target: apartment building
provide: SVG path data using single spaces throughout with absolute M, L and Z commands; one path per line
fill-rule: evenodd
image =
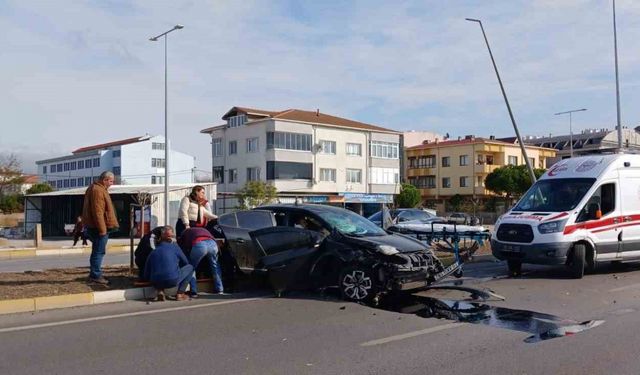
M 467 136 L 463 139 L 431 142 L 427 141 L 421 145 L 407 148 L 405 161 L 407 182 L 419 188 L 424 200 L 439 202 L 457 194 L 465 196 L 470 196 L 482 199 L 493 195 L 484 186 L 485 179 L 493 170 L 506 165 L 518 165 L 525 164 L 519 146 L 514 144 L 497 140 L 493 137 L 485 138 Z M 555 157 L 556 151 L 552 149 L 528 145 L 526 149 L 533 168 L 547 168 L 547 161 Z
M 283 202 L 296 199 L 308 202 L 342 204 L 359 212 L 365 213 L 379 209 L 379 203 L 390 203 L 399 191 L 400 159 L 400 143 L 401 133 L 380 127 L 330 115 L 316 111 L 292 109 L 278 112 L 238 107 L 234 107 L 221 117 L 226 123 L 200 131 L 211 136 L 213 176 L 218 185 L 218 192 L 237 192 L 248 181 L 255 180 L 268 181 L 276 187 Z M 367 203 L 375 203 L 376 207 L 369 207 Z
M 47 182 L 54 188 L 58 190 L 87 186 L 104 171 L 112 171 L 116 178 L 116 184 L 131 185 L 164 184 L 165 168 L 165 142 L 163 136 L 144 136 L 131 138 L 79 148 L 75 150 L 69 155 L 37 161 L 38 178 L 42 182 Z M 192 183 L 195 164 L 195 157 L 170 149 L 170 184 L 185 184 Z

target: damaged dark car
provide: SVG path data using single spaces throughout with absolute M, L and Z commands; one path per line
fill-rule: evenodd
M 278 295 L 287 290 L 315 289 L 338 287 L 344 299 L 368 303 L 382 293 L 393 291 L 406 291 L 428 287 L 444 269 L 442 263 L 425 244 L 407 236 L 386 232 L 365 218 L 345 209 L 320 205 L 305 204 L 301 205 L 277 205 L 263 206 L 253 210 L 235 212 L 220 216 L 218 224 L 227 241 L 228 249 L 240 270 L 247 272 L 266 273 L 272 287 Z

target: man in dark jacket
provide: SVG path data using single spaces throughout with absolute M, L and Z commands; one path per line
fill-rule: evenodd
M 156 240 L 161 238 L 161 234 L 163 227 L 155 227 L 151 232 L 144 235 L 140 240 L 134 254 L 135 258 L 135 263 L 138 268 L 139 272 L 139 277 L 141 280 L 145 280 L 144 275 L 144 269 L 149 255 L 155 248 Z
M 172 288 L 177 286 L 178 290 L 175 298 L 179 301 L 186 300 L 189 298 L 185 293 L 186 288 L 193 277 L 193 268 L 178 245 L 172 242 L 173 230 L 172 226 L 166 226 L 162 228 L 160 241 L 157 242 L 155 250 L 150 253 L 145 266 L 144 273 L 145 279 L 150 281 L 157 291 L 157 300 L 162 301 L 165 299 L 164 289 Z

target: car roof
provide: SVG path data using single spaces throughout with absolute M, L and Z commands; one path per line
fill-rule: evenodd
M 257 207 L 254 209 L 265 209 L 269 210 L 274 209 L 281 209 L 281 208 L 297 210 L 307 210 L 316 213 L 322 213 L 329 212 L 338 213 L 342 213 L 349 210 L 339 207 L 330 206 L 326 205 L 314 204 L 271 204 Z

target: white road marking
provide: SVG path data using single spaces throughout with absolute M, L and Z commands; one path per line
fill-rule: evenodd
M 0 329 L 0 333 L 12 332 L 37 329 L 42 328 L 60 326 L 81 323 L 129 317 L 149 315 L 167 312 L 186 310 L 222 305 L 249 302 L 261 300 L 269 298 L 270 297 L 257 297 L 255 298 L 251 298 L 220 301 L 195 305 L 166 308 L 161 309 L 135 312 L 102 316 L 70 320 L 39 324 L 5 328 Z
M 425 329 L 407 333 L 370 341 L 361 344 L 359 345 L 365 347 L 385 344 L 391 342 L 398 341 L 418 336 L 432 333 L 444 330 L 465 326 L 465 323 L 450 323 L 442 325 L 433 327 Z
M 611 289 L 607 292 L 619 292 L 631 289 L 635 289 L 640 288 L 640 283 L 635 283 L 637 284 L 632 284 L 625 286 L 617 288 Z

